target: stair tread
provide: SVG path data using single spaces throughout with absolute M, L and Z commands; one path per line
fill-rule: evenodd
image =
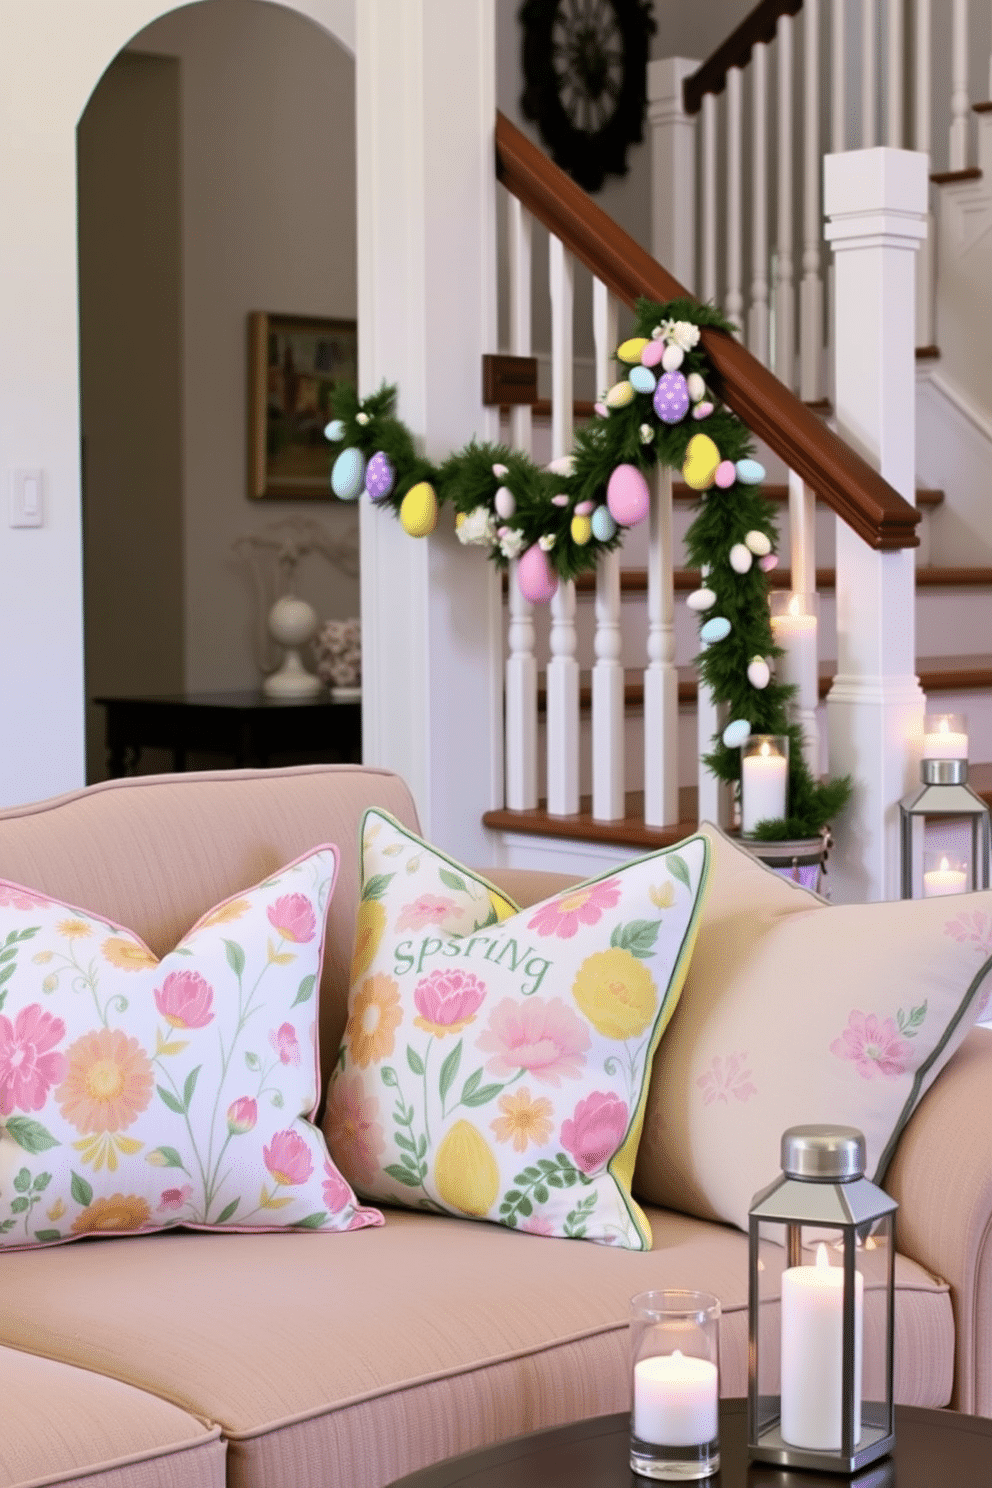
M 679 822 L 668 826 L 650 827 L 643 822 L 644 792 L 627 792 L 625 798 L 625 817 L 614 821 L 600 821 L 592 817 L 592 796 L 583 796 L 580 801 L 580 811 L 574 815 L 558 816 L 549 814 L 543 800 L 536 809 L 521 811 L 499 809 L 486 812 L 483 817 L 483 825 L 493 829 L 590 842 L 598 842 L 644 850 L 651 850 L 668 846 L 691 834 L 697 827 L 697 791 L 695 787 L 682 787 L 679 792 Z

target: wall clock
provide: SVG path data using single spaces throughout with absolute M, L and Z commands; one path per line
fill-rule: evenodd
M 520 105 L 525 116 L 537 123 L 542 138 L 557 163 L 588 191 L 598 190 L 606 174 L 626 175 L 628 145 L 642 141 L 646 98 L 646 73 L 650 37 L 655 29 L 652 0 L 525 0 L 518 14 L 523 28 L 523 65 L 525 88 Z

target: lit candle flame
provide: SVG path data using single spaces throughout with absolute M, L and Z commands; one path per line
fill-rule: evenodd
M 768 756 L 771 752 L 769 745 L 766 740 L 760 747 L 759 753 L 763 756 Z
M 947 856 L 943 855 L 940 861 L 940 871 L 947 872 L 949 868 L 949 862 Z

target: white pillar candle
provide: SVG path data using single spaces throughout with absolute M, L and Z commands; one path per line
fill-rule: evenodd
M 745 834 L 752 832 L 759 821 L 766 819 L 779 819 L 785 816 L 788 767 L 788 762 L 785 756 L 773 750 L 765 743 L 757 752 L 744 756 L 741 762 L 742 777 L 741 786 L 741 831 Z
M 951 728 L 947 718 L 943 716 L 937 720 L 937 728 L 924 733 L 923 758 L 943 760 L 968 759 L 968 734 Z
M 957 864 L 951 866 L 947 857 L 943 856 L 938 867 L 925 872 L 923 876 L 923 887 L 924 897 L 941 897 L 965 893 L 967 884 L 967 872 Z
M 817 615 L 800 612 L 801 596 L 794 595 L 785 614 L 772 615 L 772 629 L 774 640 L 784 653 L 778 660 L 776 666 L 777 679 L 784 684 L 798 687 L 797 703 L 808 708 L 815 708 L 819 700 L 818 685 Z
M 818 1245 L 816 1264 L 788 1268 L 783 1272 L 781 1299 L 781 1436 L 788 1445 L 813 1450 L 840 1451 L 842 1442 L 843 1318 L 843 1266 L 830 1266 L 825 1244 Z M 863 1277 L 855 1272 L 854 1444 L 861 1436 L 861 1393 Z
M 634 1408 L 633 1435 L 641 1441 L 668 1447 L 686 1447 L 703 1445 L 714 1441 L 718 1434 L 718 1374 L 716 1365 L 708 1359 L 684 1355 L 677 1350 L 670 1354 L 650 1356 L 637 1362 L 634 1367 Z

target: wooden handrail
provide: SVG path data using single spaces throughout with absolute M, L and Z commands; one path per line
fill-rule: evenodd
M 734 67 L 743 68 L 750 59 L 752 48 L 757 43 L 768 43 L 775 39 L 778 19 L 783 15 L 793 16 L 802 9 L 802 0 L 762 0 L 757 6 L 703 64 L 683 82 L 683 102 L 686 112 L 691 115 L 700 111 L 703 95 L 721 93 L 725 86 L 727 70 Z
M 871 547 L 884 551 L 918 546 L 916 528 L 921 515 L 731 335 L 704 328 L 701 340 L 715 373 L 711 380 L 716 394 Z M 659 302 L 693 297 L 585 193 L 500 112 L 496 121 L 496 173 L 501 183 L 622 301 L 632 308 L 641 295 Z

